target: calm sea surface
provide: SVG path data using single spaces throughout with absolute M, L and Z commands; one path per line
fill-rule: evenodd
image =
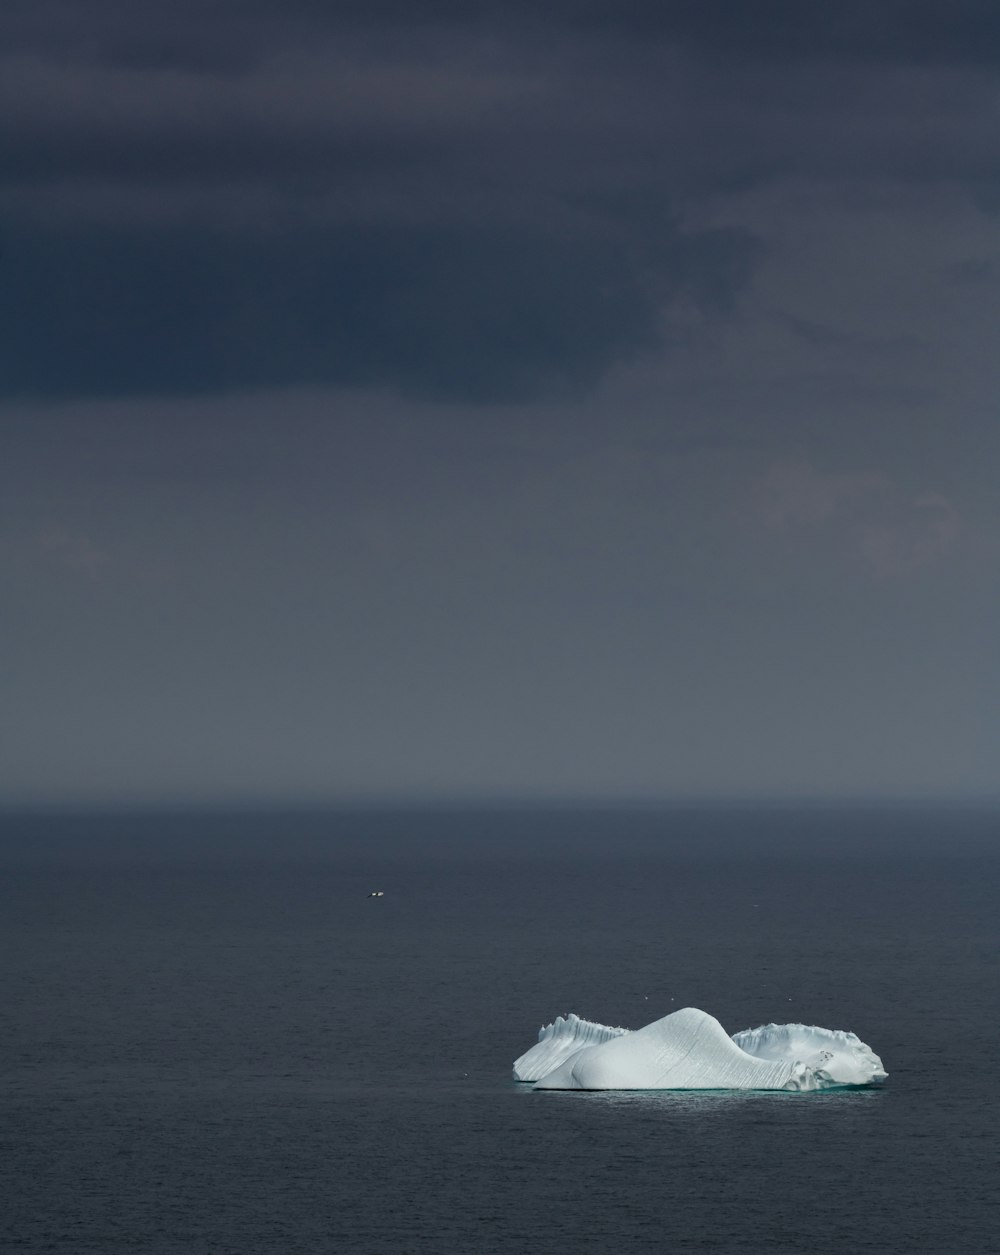
M 0 821 L 0 1250 L 109 1255 L 540 1252 L 986 1252 L 1000 1250 L 997 1072 L 1000 995 L 1000 812 L 935 810 L 412 811 L 294 815 L 8 816 Z M 730 1031 L 775 1020 L 853 1029 L 881 1055 L 891 1078 L 882 1090 L 817 1094 L 535 1093 L 510 1081 L 510 1063 L 559 1012 L 637 1027 L 687 1004 L 709 1011 Z

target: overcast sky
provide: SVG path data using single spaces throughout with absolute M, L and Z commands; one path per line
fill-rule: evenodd
M 996 794 L 1000 741 L 1000 351 L 1000 10 L 994 0 L 844 0 L 820 7 L 795 0 L 212 0 L 5 0 L 0 18 L 0 803 L 300 802 L 421 797 L 915 797 Z

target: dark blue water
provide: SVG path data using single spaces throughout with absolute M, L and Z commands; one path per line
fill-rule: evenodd
M 997 1009 L 1000 1004 L 1000 815 L 944 810 L 403 813 L 390 814 L 5 818 L 0 841 L 0 1250 L 106 1255 L 223 1253 L 620 1251 L 633 1252 L 984 1252 L 997 1248 Z M 777 1019 L 853 1029 L 882 1056 L 891 1078 L 882 1090 L 818 1094 L 538 1094 L 509 1080 L 511 1063 L 555 1014 L 568 1012 L 636 1027 L 687 1004 L 712 1012 L 730 1031 Z

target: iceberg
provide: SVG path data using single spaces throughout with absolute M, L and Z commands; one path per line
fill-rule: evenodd
M 541 1029 L 538 1042 L 514 1064 L 514 1079 L 534 1082 L 534 1089 L 557 1090 L 695 1089 L 809 1091 L 876 1084 L 887 1077 L 879 1057 L 853 1033 L 797 1024 L 761 1026 L 729 1036 L 717 1019 L 696 1008 L 684 1008 L 635 1031 L 590 1023 L 572 1014 Z

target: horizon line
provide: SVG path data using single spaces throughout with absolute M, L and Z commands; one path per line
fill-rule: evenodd
M 975 793 L 896 794 L 668 794 L 658 795 L 576 794 L 554 795 L 522 794 L 360 794 L 321 798 L 172 797 L 168 798 L 33 798 L 6 801 L 0 798 L 0 818 L 23 815 L 232 814 L 314 814 L 359 811 L 405 811 L 568 810 L 775 809 L 847 809 L 860 808 L 967 807 L 1000 808 L 1000 792 L 979 792 Z

